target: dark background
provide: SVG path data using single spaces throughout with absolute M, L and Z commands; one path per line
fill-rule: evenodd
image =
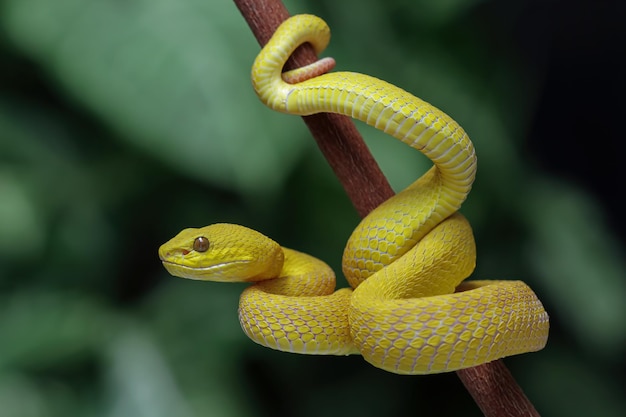
M 283 244 L 321 257 L 339 272 L 342 246 L 359 219 L 298 118 L 273 113 L 259 104 L 249 84 L 249 67 L 259 48 L 233 4 L 204 0 L 152 1 L 1 0 L 0 7 L 0 405 L 3 416 L 278 416 L 481 415 L 455 374 L 403 377 L 376 370 L 358 357 L 308 357 L 271 351 L 246 340 L 237 323 L 236 304 L 242 286 L 181 280 L 168 275 L 157 260 L 157 248 L 182 228 L 226 221 L 252 226 Z M 504 360 L 543 416 L 622 416 L 626 411 L 624 388 L 626 333 L 626 267 L 623 259 L 625 224 L 621 216 L 625 54 L 626 7 L 619 1 L 479 1 L 288 1 L 291 13 L 317 13 L 330 24 L 334 36 L 327 54 L 336 57 L 339 70 L 353 70 L 377 76 L 405 88 L 448 112 L 467 130 L 476 145 L 479 162 L 478 179 L 463 211 L 473 225 L 478 247 L 476 278 L 523 279 L 535 290 L 551 315 L 551 336 L 545 350 Z M 398 191 L 419 176 L 430 164 L 406 147 L 369 128 L 358 125 L 392 184 Z

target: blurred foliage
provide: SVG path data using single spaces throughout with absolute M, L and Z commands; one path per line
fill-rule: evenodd
M 155 253 L 159 245 L 183 228 L 225 221 L 246 224 L 285 244 L 320 257 L 339 271 L 343 245 L 358 218 L 298 118 L 273 113 L 259 104 L 249 84 L 249 66 L 259 47 L 232 3 L 195 0 L 116 1 L 42 0 L 1 0 L 0 5 L 0 295 L 0 406 L 2 416 L 297 416 L 481 415 L 454 374 L 404 378 L 374 369 L 357 357 L 306 357 L 270 351 L 248 341 L 238 327 L 236 308 L 240 287 L 175 279 L 163 270 Z M 623 243 L 607 224 L 604 209 L 586 188 L 536 168 L 536 160 L 524 150 L 537 97 L 541 94 L 541 67 L 528 74 L 518 55 L 508 47 L 509 28 L 497 18 L 515 22 L 525 11 L 523 2 L 368 0 L 328 1 L 288 2 L 292 13 L 317 13 L 328 21 L 334 33 L 328 53 L 338 59 L 338 67 L 374 75 L 399 85 L 444 109 L 465 127 L 475 142 L 481 163 L 477 183 L 463 210 L 474 226 L 479 252 L 476 278 L 522 278 L 535 289 L 551 314 L 552 334 L 546 350 L 505 360 L 520 383 L 544 416 L 623 416 L 626 410 L 622 381 L 626 346 L 626 266 L 622 257 Z M 408 185 L 429 165 L 424 159 L 372 129 L 358 125 L 396 190 Z M 446 403 L 434 399 L 446 389 Z

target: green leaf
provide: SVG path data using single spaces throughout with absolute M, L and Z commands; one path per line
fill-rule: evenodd
M 35 202 L 28 193 L 28 188 L 15 172 L 3 168 L 0 172 L 0 194 L 3 198 L 0 202 L 0 255 L 10 258 L 23 260 L 31 258 L 31 254 L 40 252 L 44 242 L 44 236 L 41 232 L 44 228 L 40 214 L 37 209 Z
M 613 237 L 603 223 L 603 215 L 590 196 L 572 187 L 547 181 L 536 181 L 529 199 L 527 219 L 533 238 L 528 249 L 529 261 L 540 277 L 539 284 L 549 295 L 563 324 L 569 327 L 580 343 L 607 356 L 622 352 L 626 337 L 626 282 L 626 266 L 623 260 L 624 248 Z
M 99 350 L 103 342 L 110 335 L 113 315 L 88 297 L 73 293 L 51 292 L 39 292 L 30 290 L 3 296 L 0 300 L 0 340 L 4 341 L 0 346 L 0 369 L 11 367 L 26 367 L 38 369 L 73 360 L 90 355 Z
M 107 345 L 107 372 L 105 380 L 108 386 L 107 392 L 109 396 L 105 416 L 117 416 L 156 417 L 177 416 L 184 417 L 194 415 L 186 402 L 177 388 L 173 377 L 158 348 L 146 333 L 139 326 L 127 325 L 129 326 Z
M 47 409 L 47 405 L 44 397 L 36 385 L 30 379 L 23 375 L 19 374 L 10 374 L 0 374 L 0 402 L 2 409 L 2 415 L 6 417 L 47 417 L 52 415 Z
M 191 0 L 167 0 L 124 2 L 109 0 L 86 2 L 75 0 L 8 0 L 0 7 L 0 19 L 14 44 L 52 74 L 61 87 L 130 142 L 192 177 L 243 192 L 259 193 L 272 190 L 279 186 L 308 142 L 294 139 L 292 132 L 299 121 L 294 117 L 267 117 L 271 113 L 256 98 L 250 84 L 250 66 L 258 48 L 248 28 L 231 3 L 208 3 Z

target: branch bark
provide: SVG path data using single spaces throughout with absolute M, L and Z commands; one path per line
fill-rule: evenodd
M 323 113 L 302 118 L 311 132 L 320 149 L 338 178 L 361 218 L 394 194 L 392 189 L 350 118 L 334 114 Z M 487 417 L 539 417 L 538 413 L 501 360 L 458 371 L 458 376 L 483 413 Z M 280 0 L 233 0 L 261 46 L 266 43 L 279 25 L 289 17 L 289 13 Z M 312 48 L 308 44 L 298 48 L 286 65 L 286 69 L 297 68 L 314 62 L 317 58 Z

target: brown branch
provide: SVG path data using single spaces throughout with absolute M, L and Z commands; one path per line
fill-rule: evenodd
M 502 360 L 498 360 L 471 368 L 457 371 L 457 374 L 483 413 L 487 417 L 540 417 L 538 413 Z
M 350 119 L 341 115 L 323 113 L 303 118 L 322 152 L 337 176 L 360 216 L 363 217 L 376 207 L 394 194 L 388 182 Z M 457 371 L 457 374 L 486 417 L 538 417 L 539 415 L 502 361 L 496 361 L 464 370 Z M 264 45 L 269 39 L 280 23 L 289 17 L 289 13 L 280 0 L 233 0 L 247 22 L 260 45 Z M 287 65 L 287 69 L 297 68 L 313 62 L 317 59 L 310 45 L 304 45 L 293 54 Z

